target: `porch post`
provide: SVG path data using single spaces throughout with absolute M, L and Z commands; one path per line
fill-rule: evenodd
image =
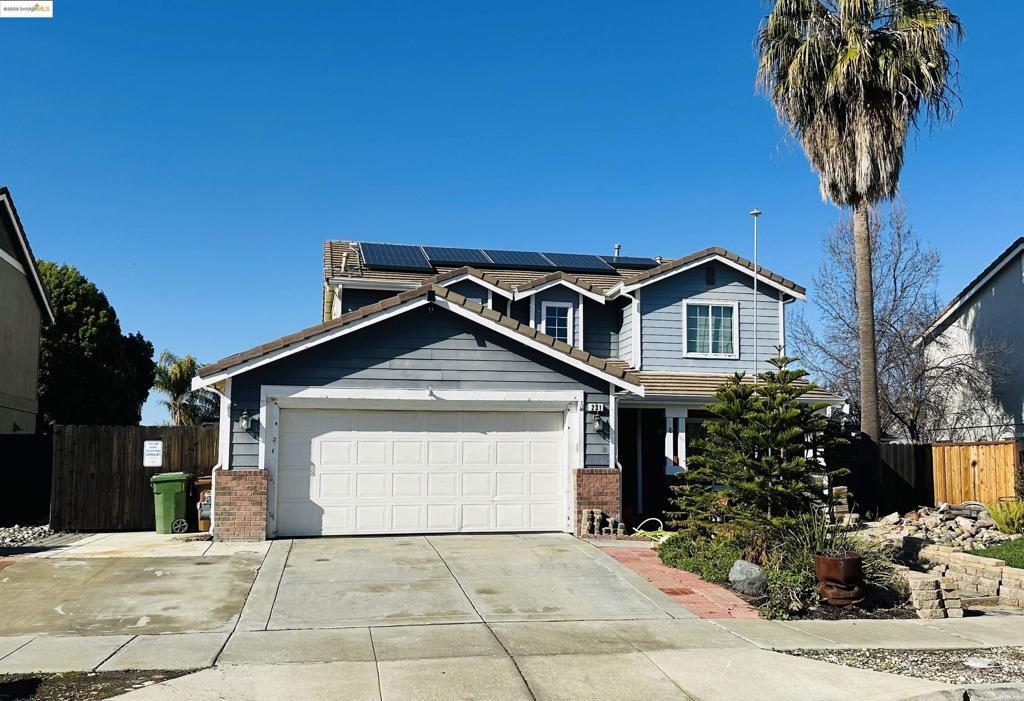
M 683 408 L 667 407 L 665 411 L 666 420 L 665 443 L 665 471 L 667 475 L 672 475 L 685 470 L 685 428 L 687 413 L 687 409 Z

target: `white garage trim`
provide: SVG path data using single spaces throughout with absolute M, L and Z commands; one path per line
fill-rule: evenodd
M 562 411 L 564 418 L 564 443 L 562 473 L 563 530 L 571 532 L 571 469 L 574 464 L 581 467 L 585 464 L 585 441 L 584 392 L 560 390 L 516 391 L 454 390 L 375 390 L 322 387 L 274 386 L 266 385 L 261 388 L 260 410 L 259 468 L 268 470 L 268 498 L 267 535 L 272 538 L 277 534 L 279 434 L 280 410 L 293 408 L 405 410 L 410 411 Z

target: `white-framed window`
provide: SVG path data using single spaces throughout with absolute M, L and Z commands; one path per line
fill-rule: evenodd
M 688 357 L 719 358 L 730 358 L 734 359 L 739 357 L 739 314 L 738 305 L 732 302 L 694 301 L 684 303 L 683 333 L 684 355 Z
M 554 302 L 544 301 L 541 306 L 541 328 L 542 332 L 566 343 L 573 345 L 573 304 L 569 302 Z

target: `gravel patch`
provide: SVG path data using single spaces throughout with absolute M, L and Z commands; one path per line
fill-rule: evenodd
M 852 667 L 896 674 L 952 684 L 991 684 L 1024 682 L 1024 647 L 998 647 L 992 648 L 926 650 L 866 649 L 848 650 L 800 650 L 784 651 L 791 655 Z
M 13 526 L 0 528 L 0 548 L 8 547 L 16 547 L 23 546 L 53 535 L 48 525 L 40 526 L 23 526 L 15 525 Z

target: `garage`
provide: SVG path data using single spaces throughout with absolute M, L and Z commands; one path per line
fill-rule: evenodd
M 556 531 L 567 529 L 567 427 L 565 410 L 542 409 L 498 408 L 456 410 L 390 409 L 280 408 L 276 421 L 279 446 L 271 505 L 276 498 L 276 535 L 291 536 L 449 532 Z

